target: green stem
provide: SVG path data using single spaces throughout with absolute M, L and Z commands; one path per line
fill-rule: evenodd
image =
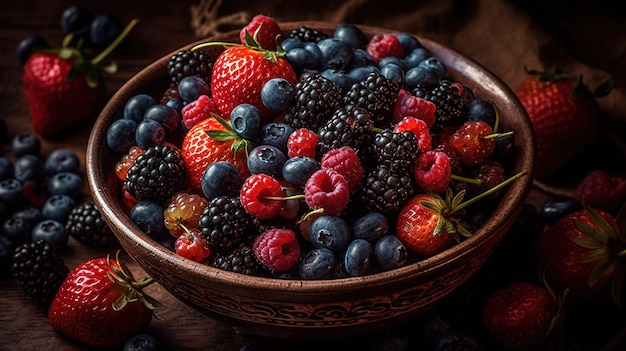
M 463 182 L 472 184 L 479 185 L 483 183 L 483 181 L 482 179 L 474 178 L 469 178 L 453 174 L 451 174 L 451 179 L 452 179 Z
M 525 169 L 513 176 L 484 192 L 466 201 L 461 203 L 456 207 L 452 211 L 453 213 L 458 211 L 494 193 L 513 182 L 515 180 L 522 177 L 528 173 Z
M 263 196 L 262 199 L 271 200 L 285 201 L 292 200 L 296 200 L 303 199 L 305 198 L 303 194 L 295 194 L 297 195 L 286 196 L 280 197 L 282 196 Z
M 130 21 L 130 22 L 112 43 L 104 49 L 101 53 L 91 60 L 91 64 L 95 66 L 107 56 L 121 43 L 139 21 L 138 19 L 134 19 Z
M 484 136 L 483 139 L 489 139 L 494 138 L 501 137 L 514 134 L 513 133 L 513 131 L 508 131 L 510 132 L 498 133 L 494 133 Z
M 242 44 L 226 42 L 208 42 L 200 44 L 199 44 L 191 48 L 191 51 L 196 51 L 207 47 L 216 46 L 223 46 L 224 48 L 228 48 L 238 46 L 242 46 Z

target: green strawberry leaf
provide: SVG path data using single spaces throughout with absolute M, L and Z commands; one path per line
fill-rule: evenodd
M 593 96 L 597 98 L 606 96 L 612 91 L 614 86 L 614 82 L 613 79 L 609 78 L 605 80 L 600 84 L 600 85 L 596 87 L 593 92 Z
M 606 259 L 606 260 L 599 262 L 592 270 L 589 277 L 588 281 L 589 287 L 593 287 L 602 276 L 614 263 L 611 259 Z
M 207 130 L 207 135 L 211 138 L 217 141 L 224 141 L 235 140 L 239 138 L 240 138 L 237 134 L 229 131 L 221 130 Z
M 586 249 L 592 250 L 602 248 L 606 248 L 606 244 L 590 238 L 572 238 L 571 240 L 578 245 Z
M 598 248 L 596 249 L 592 249 L 585 257 L 582 261 L 583 262 L 587 263 L 597 261 L 610 259 L 609 258 L 607 251 L 603 248 Z

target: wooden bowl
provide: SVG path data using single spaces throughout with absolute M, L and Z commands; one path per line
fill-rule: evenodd
M 103 109 L 92 131 L 87 148 L 87 176 L 95 201 L 126 252 L 166 289 L 179 299 L 203 314 L 231 325 L 242 333 L 286 339 L 320 339 L 356 336 L 383 329 L 426 311 L 473 275 L 482 265 L 513 222 L 525 202 L 531 187 L 534 169 L 535 151 L 534 134 L 527 114 L 510 88 L 487 69 L 466 57 L 427 39 L 416 36 L 429 51 L 446 65 L 453 80 L 470 87 L 478 97 L 492 100 L 499 106 L 502 126 L 515 133 L 517 154 L 510 175 L 526 169 L 528 175 L 517 180 L 505 189 L 497 209 L 474 235 L 440 254 L 391 271 L 365 276 L 332 280 L 285 280 L 247 276 L 218 269 L 180 257 L 159 244 L 135 226 L 125 211 L 119 195 L 120 184 L 113 175 L 113 168 L 120 155 L 114 153 L 106 146 L 105 137 L 108 126 L 119 117 L 127 100 L 138 93 L 161 94 L 168 85 L 167 63 L 173 52 L 150 65 L 133 77 L 117 92 Z M 281 28 L 286 32 L 304 25 L 332 33 L 336 25 L 316 22 L 281 23 Z M 236 42 L 239 34 L 235 31 L 190 44 L 180 49 L 187 49 L 197 44 L 209 41 Z M 368 36 L 393 30 L 359 26 Z M 222 49 L 214 46 L 212 54 L 217 55 Z

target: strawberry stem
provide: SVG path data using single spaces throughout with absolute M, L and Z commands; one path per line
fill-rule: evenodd
M 451 211 L 452 213 L 457 212 L 462 209 L 494 193 L 513 182 L 515 180 L 529 173 L 525 170 L 522 171 L 507 179 L 490 189 L 466 201 L 461 203 L 457 206 L 454 207 Z

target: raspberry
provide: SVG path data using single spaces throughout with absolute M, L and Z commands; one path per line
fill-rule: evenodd
M 283 205 L 283 201 L 276 198 L 284 197 L 284 191 L 278 180 L 266 174 L 261 173 L 252 175 L 248 177 L 242 186 L 240 194 L 241 203 L 247 212 L 260 219 L 268 219 L 278 215 L 281 211 Z
M 179 236 L 174 244 L 176 253 L 184 257 L 197 262 L 202 262 L 211 255 L 211 250 L 207 241 L 198 228 L 192 228 Z
M 455 151 L 459 156 L 461 163 L 467 166 L 472 167 L 479 164 L 492 153 L 495 147 L 495 138 L 485 138 L 485 136 L 492 134 L 492 129 L 487 123 L 480 121 L 467 121 L 450 137 L 450 144 Z
M 117 176 L 120 180 L 125 181 L 128 170 L 133 164 L 136 158 L 145 151 L 138 146 L 134 145 L 129 149 L 128 153 L 122 156 L 115 166 L 115 172 Z
M 294 231 L 287 229 L 279 229 L 275 228 L 267 231 L 257 237 L 253 245 L 253 251 L 258 260 L 265 266 L 275 271 L 280 272 L 287 271 L 293 267 L 299 259 L 301 254 L 299 244 Z
M 277 43 L 281 40 L 282 32 L 274 18 L 262 14 L 258 14 L 252 18 L 252 19 L 241 31 L 239 36 L 242 44 L 247 44 L 246 37 L 246 31 L 251 35 L 260 46 L 261 48 L 273 51 L 277 49 Z
M 611 175 L 602 170 L 592 170 L 581 180 L 576 189 L 576 199 L 580 202 L 597 209 L 608 211 L 613 211 L 618 209 L 620 205 L 626 201 L 626 179 Z
M 479 184 L 472 183 L 471 185 L 472 189 L 478 193 L 482 193 L 494 187 L 504 181 L 504 169 L 500 163 L 490 160 L 484 160 L 481 164 L 471 170 L 470 173 L 471 177 L 480 180 Z M 499 196 L 500 192 L 496 190 L 496 192 L 488 196 L 488 198 L 494 199 Z
M 440 193 L 444 193 L 448 186 L 451 176 L 451 172 L 450 159 L 445 153 L 440 151 L 432 150 L 420 153 L 413 168 L 413 175 L 417 185 L 419 187 L 425 191 L 430 191 Z
M 430 133 L 428 125 L 425 121 L 411 116 L 404 117 L 394 128 L 393 131 L 395 133 L 401 133 L 405 131 L 409 131 L 414 134 L 418 141 L 418 146 L 419 152 L 427 151 L 432 149 L 432 136 Z
M 403 89 L 399 89 L 398 96 L 394 104 L 392 112 L 392 123 L 398 123 L 405 117 L 410 116 L 424 121 L 430 129 L 435 123 L 435 117 L 436 105 L 432 102 L 413 95 L 409 92 Z
M 288 157 L 291 158 L 300 156 L 305 157 L 315 158 L 316 151 L 318 139 L 317 134 L 313 131 L 307 128 L 299 128 L 290 134 L 288 140 L 287 145 L 288 153 Z
M 194 101 L 184 106 L 181 112 L 184 125 L 189 129 L 199 122 L 206 119 L 211 118 L 211 112 L 217 115 L 221 115 L 219 111 L 211 98 L 206 95 L 201 95 Z
M 309 207 L 314 210 L 319 209 L 323 209 L 324 214 L 338 215 L 348 203 L 350 199 L 350 188 L 347 180 L 338 172 L 328 168 L 323 168 L 313 173 L 306 183 L 304 192 L 305 200 Z
M 383 58 L 388 56 L 392 56 L 400 58 L 404 57 L 404 51 L 401 44 L 396 35 L 389 33 L 382 33 L 374 36 L 369 42 L 366 49 L 368 53 L 372 56 L 376 64 Z
M 347 181 L 351 191 L 356 189 L 359 185 L 364 175 L 364 170 L 354 149 L 348 146 L 344 146 L 337 149 L 332 149 L 322 156 L 321 163 L 321 167 L 331 169 L 341 174 Z

